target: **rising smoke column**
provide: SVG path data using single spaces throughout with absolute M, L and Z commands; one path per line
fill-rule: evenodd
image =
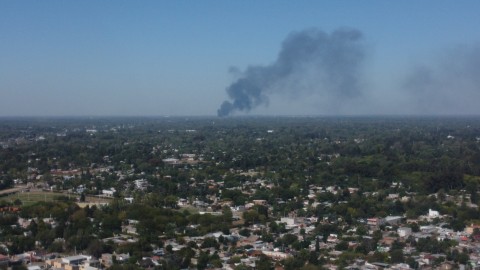
M 327 98 L 334 103 L 360 96 L 362 93 L 359 81 L 359 75 L 364 56 L 364 49 L 361 43 L 362 35 L 360 31 L 353 29 L 339 29 L 329 34 L 318 29 L 308 29 L 303 31 L 291 33 L 284 41 L 277 59 L 273 64 L 265 66 L 249 66 L 234 83 L 228 86 L 226 90 L 230 100 L 224 101 L 217 112 L 219 117 L 227 116 L 236 111 L 243 111 L 247 112 L 259 106 L 268 104 L 268 96 L 272 94 L 280 94 L 294 96 L 318 94 Z

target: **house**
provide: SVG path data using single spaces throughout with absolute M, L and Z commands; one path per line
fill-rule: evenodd
M 162 159 L 163 162 L 167 164 L 174 165 L 179 163 L 179 159 L 173 158 L 165 158 L 167 159 Z
M 455 268 L 455 265 L 451 262 L 447 262 L 449 261 L 442 263 L 439 267 L 438 269 L 445 270 L 450 270 Z
M 75 270 L 79 270 L 81 265 L 85 262 L 91 258 L 91 257 L 83 255 L 78 255 L 74 256 L 70 256 L 62 258 L 52 259 L 54 260 L 48 260 L 46 261 L 47 265 L 56 269 Z
M 137 229 L 136 227 L 140 221 L 136 220 L 129 219 L 127 225 L 122 225 L 122 232 L 133 235 L 138 235 Z
M 336 234 L 330 234 L 327 238 L 327 243 L 336 243 L 340 240 L 338 240 L 338 235 Z
M 440 216 L 439 212 L 431 209 L 429 209 L 428 216 L 428 218 L 436 218 L 440 217 Z
M 188 206 L 189 205 L 189 201 L 187 199 L 181 198 L 179 200 L 178 198 L 177 205 L 177 206 L 182 207 Z
M 101 257 L 100 258 L 100 263 L 107 268 L 113 265 L 113 254 L 109 253 L 103 253 Z
M 385 223 L 392 225 L 396 225 L 400 223 L 401 223 L 401 222 L 403 218 L 402 216 L 387 216 L 385 219 Z
M 197 154 L 192 154 L 186 153 L 181 155 L 182 159 L 188 160 L 189 161 L 193 161 L 195 159 L 196 155 Z
M 293 226 L 295 224 L 295 220 L 294 218 L 282 217 L 280 221 L 280 223 L 284 223 L 288 226 Z
M 95 259 L 91 259 L 91 258 L 87 260 L 83 262 L 84 263 L 80 265 L 79 270 L 100 270 L 101 268 L 100 261 Z
M 78 255 L 74 256 L 70 256 L 62 258 L 61 257 L 61 262 L 62 264 L 73 265 L 79 265 L 81 264 L 90 258 L 89 256 L 81 255 Z
M 368 218 L 367 221 L 367 225 L 371 227 L 378 227 L 385 224 L 385 219 L 381 218 Z
M 146 190 L 148 186 L 148 181 L 145 179 L 138 179 L 134 181 L 135 187 L 138 190 Z
M 408 270 L 413 269 L 407 264 L 403 263 L 399 263 L 399 264 L 392 265 L 390 268 L 390 269 L 395 270 Z
M 389 268 L 390 266 L 389 264 L 378 262 L 374 262 L 371 264 L 375 266 L 379 268 L 377 269 L 382 269 Z
M 399 199 L 399 194 L 389 194 L 387 197 L 388 200 L 395 200 Z
M 282 259 L 286 259 L 290 257 L 292 257 L 292 255 L 287 253 L 276 251 L 262 251 L 263 254 L 273 259 L 282 260 Z
M 134 198 L 132 197 L 126 197 L 123 199 L 129 203 L 133 203 Z
M 437 232 L 437 228 L 436 227 L 431 225 L 426 225 L 428 226 L 420 226 L 420 231 L 423 233 L 432 234 L 430 233 L 435 233 Z
M 143 257 L 139 262 L 138 260 L 137 265 L 144 269 L 147 269 L 155 267 L 155 263 L 154 262 L 151 258 L 145 257 Z
M 267 201 L 265 200 L 253 200 L 254 205 L 263 205 L 263 206 L 267 205 Z
M 114 197 L 115 192 L 116 192 L 115 188 L 109 188 L 111 189 L 102 190 L 102 195 L 108 197 Z
M 409 227 L 399 227 L 397 230 L 397 232 L 399 236 L 400 237 L 405 238 L 411 235 L 412 233 L 412 229 Z
M 480 225 L 476 224 L 472 224 L 474 223 L 470 224 L 469 226 L 466 226 L 465 231 L 465 233 L 469 234 L 469 235 L 473 233 L 475 229 L 479 229 L 480 231 Z
M 395 237 L 382 237 L 384 238 L 380 240 L 380 243 L 385 245 L 390 246 L 397 240 Z

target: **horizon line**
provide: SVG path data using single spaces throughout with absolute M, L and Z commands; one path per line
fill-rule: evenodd
M 275 115 L 271 114 L 252 114 L 240 115 L 220 116 L 212 114 L 213 115 L 0 115 L 0 119 L 15 118 L 56 118 L 190 118 L 188 117 L 197 118 L 214 118 L 221 119 L 244 118 L 253 118 L 257 117 L 266 118 L 270 117 L 289 118 L 323 118 L 346 117 L 353 117 L 351 118 L 360 117 L 429 117 L 480 117 L 480 114 L 336 114 L 338 115 L 330 114 L 279 114 Z

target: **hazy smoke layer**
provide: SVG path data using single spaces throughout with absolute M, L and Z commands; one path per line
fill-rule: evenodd
M 447 51 L 429 64 L 420 65 L 413 69 L 406 78 L 403 85 L 408 103 L 406 107 L 410 109 L 412 113 L 419 114 L 479 114 L 480 86 L 480 46 L 464 46 L 453 49 Z
M 273 94 L 279 94 L 294 97 L 304 94 L 320 96 L 334 103 L 360 96 L 362 92 L 359 81 L 361 68 L 364 57 L 364 49 L 361 43 L 362 35 L 360 31 L 349 29 L 339 29 L 329 34 L 317 29 L 310 29 L 290 34 L 283 43 L 277 59 L 273 64 L 266 66 L 250 66 L 244 72 L 240 72 L 240 78 L 230 85 L 226 90 L 231 100 L 224 101 L 220 108 L 217 112 L 219 116 L 227 116 L 236 111 L 248 111 L 260 105 L 268 105 L 268 97 Z

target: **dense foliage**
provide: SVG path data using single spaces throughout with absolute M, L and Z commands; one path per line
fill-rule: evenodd
M 325 241 L 330 234 L 341 234 L 343 226 L 356 226 L 358 246 L 353 250 L 345 240 L 336 244 L 335 249 L 345 251 L 339 261 L 370 255 L 378 261 L 406 262 L 401 246 L 396 246 L 386 258 L 384 253 L 373 253 L 381 236 L 366 240 L 360 237 L 368 234 L 361 219 L 399 215 L 414 219 L 434 208 L 453 217 L 445 224 L 449 229 L 462 230 L 468 222 L 480 220 L 479 208 L 469 207 L 467 203 L 477 204 L 480 175 L 480 118 L 393 117 L 389 118 L 330 118 L 298 117 L 286 118 L 251 117 L 247 118 L 172 118 L 0 119 L 0 190 L 11 188 L 16 183 L 75 195 L 83 202 L 87 196 L 100 195 L 103 189 L 115 189 L 114 197 L 107 206 L 78 207 L 76 199 L 60 195 L 56 201 L 45 201 L 23 206 L 19 215 L 5 214 L 0 216 L 1 226 L 0 241 L 8 243 L 9 252 L 20 252 L 40 246 L 51 251 L 87 250 L 97 256 L 104 252 L 129 252 L 138 260 L 159 246 L 166 249 L 164 265 L 187 267 L 195 254 L 194 249 L 217 249 L 234 244 L 236 240 L 207 237 L 199 247 L 187 242 L 184 248 L 174 253 L 165 240 L 200 236 L 219 231 L 228 236 L 232 228 L 238 228 L 241 236 L 258 235 L 264 242 L 298 251 L 298 255 L 284 262 L 285 269 L 313 269 L 322 258 L 318 252 L 304 252 L 312 241 Z M 306 217 L 318 217 L 313 234 L 291 235 L 282 223 L 271 222 L 290 213 Z M 453 258 L 460 258 L 463 253 L 451 253 L 452 243 L 423 238 L 415 244 L 418 251 L 447 253 Z M 124 226 L 135 224 L 138 241 L 120 247 L 109 241 L 96 241 L 118 235 Z M 240 206 L 253 200 L 265 200 L 265 205 L 255 205 L 242 213 L 242 223 L 232 223 L 232 210 L 225 205 Z M 198 256 L 198 269 L 221 264 L 218 255 L 201 251 Z M 36 218 L 27 228 L 14 227 L 19 218 Z M 179 209 L 179 199 L 183 199 L 196 209 Z M 407 200 L 388 200 L 389 193 L 411 198 Z M 265 269 L 272 269 L 271 262 L 262 257 L 259 263 Z M 308 197 L 313 187 L 321 187 L 322 191 Z M 262 229 L 253 231 L 247 226 L 265 224 Z M 140 179 L 148 184 L 140 188 L 134 182 Z M 0 201 L 1 207 L 12 206 L 14 202 Z M 463 196 L 463 200 L 448 200 L 449 196 Z M 66 178 L 61 172 L 78 172 Z M 56 223 L 53 227 L 47 219 L 54 219 Z M 326 187 L 331 187 L 333 192 L 324 192 Z M 199 210 L 216 213 L 199 214 Z M 133 203 L 126 202 L 125 198 L 132 198 Z M 252 183 L 262 182 L 252 189 Z M 179 161 L 172 164 L 168 159 Z

